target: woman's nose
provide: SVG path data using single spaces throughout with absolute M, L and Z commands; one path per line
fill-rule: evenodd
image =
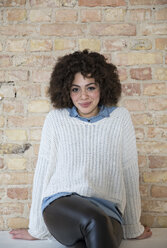
M 81 99 L 86 99 L 88 96 L 87 92 L 85 91 L 87 90 L 83 90 L 82 92 L 81 90 L 81 96 L 80 94 Z

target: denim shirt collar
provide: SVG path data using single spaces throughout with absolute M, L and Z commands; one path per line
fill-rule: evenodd
M 68 108 L 69 113 L 71 117 L 76 117 L 85 119 L 89 119 L 89 120 L 94 118 L 97 117 L 95 118 L 100 117 L 109 117 L 110 113 L 109 109 L 107 108 L 109 107 L 103 106 L 99 106 L 100 110 L 98 114 L 98 115 L 88 118 L 81 117 L 78 113 L 76 108 L 74 105 L 72 108 Z

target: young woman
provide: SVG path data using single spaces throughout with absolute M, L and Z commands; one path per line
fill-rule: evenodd
M 69 246 L 93 248 L 119 248 L 122 239 L 143 239 L 151 236 L 151 231 L 149 227 L 143 227 L 140 222 L 141 207 L 139 189 L 139 178 L 135 134 L 129 112 L 125 108 L 116 106 L 121 94 L 121 85 L 118 77 L 117 68 L 112 64 L 107 62 L 103 55 L 85 50 L 81 52 L 76 52 L 59 58 L 51 76 L 49 92 L 54 109 L 47 116 L 43 128 L 37 165 L 35 171 L 29 229 L 14 230 L 10 232 L 13 238 L 29 239 L 29 240 L 54 238 L 64 245 Z

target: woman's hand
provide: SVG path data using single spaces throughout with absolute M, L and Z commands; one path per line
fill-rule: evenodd
M 139 240 L 148 238 L 152 236 L 152 232 L 150 228 L 147 226 L 145 226 L 144 232 L 139 236 L 135 238 L 135 239 Z
M 13 230 L 9 232 L 12 236 L 13 239 L 17 239 L 30 240 L 37 240 L 37 238 L 35 238 L 29 234 L 28 229 L 17 229 Z

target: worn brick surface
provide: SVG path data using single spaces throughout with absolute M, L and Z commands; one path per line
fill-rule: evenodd
M 79 46 L 80 50 L 89 49 L 93 51 L 95 51 L 99 52 L 100 51 L 101 43 L 100 45 L 100 40 L 96 39 L 79 39 Z
M 167 167 L 167 156 L 160 156 L 156 155 L 158 156 L 148 156 L 149 162 L 149 167 L 152 168 L 163 168 Z
M 134 68 L 130 70 L 130 74 L 132 79 L 141 80 L 148 80 L 152 79 L 152 72 L 150 67 L 145 67 L 147 68 Z
M 42 9 L 40 10 L 36 9 L 32 10 L 34 9 L 30 10 L 29 17 L 30 21 L 33 22 L 50 22 L 51 20 L 51 9 Z
M 90 22 L 100 22 L 101 20 L 101 15 L 102 17 L 101 10 L 91 9 L 84 9 L 82 10 L 81 11 L 81 22 L 84 22 L 82 23 L 87 22 L 85 23 Z
M 27 159 L 23 157 L 24 158 L 22 158 L 9 157 L 5 159 L 5 163 L 8 169 L 11 170 L 17 170 L 15 171 L 20 170 L 25 170 L 26 168 Z
M 46 115 L 52 109 L 47 93 L 48 85 L 53 67 L 59 56 L 78 50 L 88 49 L 102 53 L 108 61 L 114 63 L 118 68 L 118 72 L 122 87 L 122 95 L 119 105 L 127 108 L 130 112 L 134 126 L 137 141 L 138 159 L 140 174 L 140 188 L 142 203 L 142 223 L 154 227 L 167 227 L 167 197 L 166 193 L 167 183 L 167 113 L 167 30 L 167 0 L 161 0 L 67 0 L 6 0 L 0 2 L 0 118 L 0 180 L 1 184 L 0 191 L 0 230 L 6 230 L 13 228 L 28 227 L 28 216 L 31 203 L 31 191 L 34 172 L 38 156 L 42 128 Z
M 152 44 L 151 40 L 147 39 L 135 39 L 131 41 L 130 44 L 130 49 L 133 50 L 148 50 L 152 49 Z
M 118 1 L 116 0 L 79 0 L 79 6 L 86 6 L 90 7 L 103 6 L 110 6 L 114 7 L 123 6 L 125 5 L 125 1 L 123 0 Z
M 22 21 L 26 19 L 26 10 L 24 9 L 10 9 L 12 10 L 8 10 L 7 13 L 7 19 L 9 22 L 16 21 Z
M 8 227 L 13 229 L 22 228 L 28 228 L 28 226 L 29 220 L 25 218 L 9 218 L 7 219 Z
M 26 188 L 8 188 L 7 191 L 7 196 L 12 199 L 24 200 L 28 199 L 28 189 Z

